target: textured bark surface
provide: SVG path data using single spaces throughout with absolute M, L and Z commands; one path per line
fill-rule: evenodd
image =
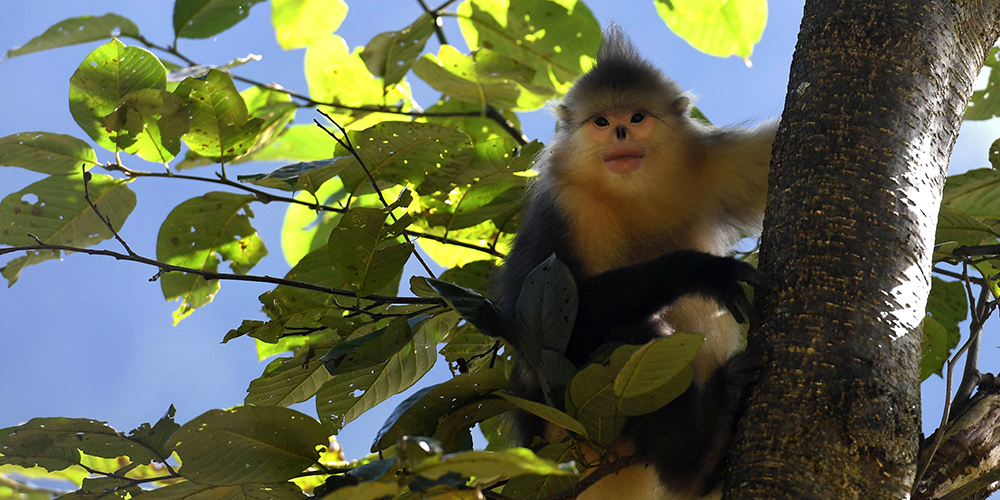
M 731 455 L 726 498 L 853 499 L 906 498 L 916 470 L 920 433 L 920 325 L 929 291 L 934 233 L 948 161 L 972 88 L 989 47 L 997 39 L 998 2 L 808 0 L 792 66 L 787 99 L 775 145 L 767 213 L 760 255 L 761 269 L 779 281 L 779 289 L 758 301 L 766 324 L 750 341 L 770 352 L 770 361 L 748 402 Z

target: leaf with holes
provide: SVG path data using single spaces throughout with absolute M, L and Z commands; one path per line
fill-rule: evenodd
M 173 19 L 173 26 L 176 38 L 207 38 L 218 34 L 233 26 L 247 17 L 252 6 L 264 0 L 177 0 L 174 6 Z
M 195 483 L 221 486 L 257 483 L 280 483 L 295 477 L 315 462 L 320 457 L 316 447 L 328 444 L 328 433 L 315 419 L 293 410 L 277 407 L 242 406 L 227 410 L 211 410 L 191 420 L 175 433 L 168 444 L 173 446 L 183 464 L 179 472 L 185 478 Z
M 89 54 L 70 78 L 70 111 L 75 120 L 97 144 L 114 152 L 118 148 L 114 140 L 123 130 L 107 128 L 106 117 L 114 112 L 123 98 L 132 92 L 143 89 L 165 90 L 167 72 L 162 63 L 150 52 L 139 47 L 127 46 L 116 39 L 99 47 Z
M 550 89 L 539 89 L 539 93 L 534 93 L 520 84 L 529 85 L 534 77 L 535 70 L 511 58 L 500 55 L 487 49 L 480 49 L 469 55 L 463 54 L 450 45 L 442 45 L 437 56 L 426 54 L 413 65 L 414 72 L 428 84 L 445 94 L 467 102 L 476 104 L 480 107 L 492 106 L 502 109 L 533 110 L 543 106 L 555 93 Z
M 68 175 L 77 174 L 98 164 L 94 150 L 85 141 L 67 135 L 44 132 L 24 132 L 0 138 L 0 165 L 19 167 L 42 173 L 54 175 Z
M 264 120 L 260 118 L 249 118 L 248 108 L 229 75 L 219 70 L 210 70 L 203 79 L 189 78 L 182 81 L 174 92 L 185 100 L 191 113 L 190 131 L 184 135 L 184 142 L 195 152 L 216 162 L 227 162 L 248 152 L 255 144 Z
M 434 32 L 435 27 L 433 18 L 427 14 L 422 14 L 414 23 L 401 30 L 381 33 L 372 38 L 361 53 L 361 57 L 365 62 L 368 69 L 375 75 L 383 78 L 386 86 L 393 85 L 401 81 L 423 49 L 427 41 Z
M 161 226 L 157 239 L 157 260 L 170 264 L 217 273 L 221 260 L 229 260 L 232 271 L 237 274 L 245 274 L 267 254 L 264 244 L 249 221 L 253 214 L 248 205 L 257 199 L 252 195 L 239 195 L 222 192 L 209 192 L 204 195 L 187 200 L 173 209 Z M 218 280 L 209 280 L 197 275 L 171 271 L 161 276 L 161 288 L 167 300 L 182 299 L 182 304 L 174 314 L 175 324 L 198 308 L 210 302 L 219 288 Z
M 388 223 L 386 213 L 381 210 L 372 208 L 354 208 L 346 213 L 332 232 L 329 239 L 329 248 L 334 266 L 346 279 L 347 285 L 363 296 L 373 293 L 384 287 L 399 275 L 413 250 L 412 243 L 396 243 L 394 238 L 406 227 L 410 217 L 404 216 L 395 223 Z
M 88 247 L 114 236 L 85 200 L 83 178 L 78 175 L 68 176 L 50 176 L 4 198 L 0 203 L 0 243 L 12 246 L 28 246 L 37 244 L 32 234 L 45 244 Z M 106 175 L 93 175 L 88 184 L 90 197 L 103 215 L 109 219 L 117 232 L 136 205 L 135 193 L 129 188 L 125 180 L 118 180 Z M 59 251 L 34 251 L 10 261 L 1 271 L 11 286 L 17 281 L 20 271 L 26 266 L 59 257 Z
M 115 37 L 124 37 L 137 38 L 141 35 L 136 25 L 128 19 L 112 13 L 101 16 L 92 16 L 88 15 L 67 19 L 56 24 L 47 29 L 43 34 L 32 39 L 22 46 L 9 50 L 5 55 L 4 59 L 39 51 L 89 42 Z
M 112 139 L 120 149 L 131 154 L 136 154 L 147 161 L 167 163 L 180 152 L 180 138 L 189 131 L 190 117 L 185 101 L 174 94 L 165 90 L 151 89 L 142 89 L 132 92 L 121 99 L 114 111 L 105 118 L 107 129 L 119 131 Z

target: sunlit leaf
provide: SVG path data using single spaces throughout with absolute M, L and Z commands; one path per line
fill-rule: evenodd
M 166 68 L 150 51 L 134 46 L 127 46 L 116 39 L 91 51 L 71 77 L 69 96 L 71 114 L 77 122 L 98 145 L 113 151 L 117 150 L 113 139 L 123 130 L 109 129 L 105 117 L 112 114 L 125 96 L 134 91 L 143 89 L 166 90 Z
M 989 52 L 983 64 L 990 69 L 985 89 L 974 91 L 967 106 L 964 118 L 968 120 L 985 120 L 1000 115 L 1000 69 L 1000 48 L 992 47 Z
M 413 67 L 415 73 L 428 84 L 445 94 L 476 105 L 482 109 L 488 105 L 505 109 L 533 110 L 542 107 L 555 93 L 551 90 L 538 94 L 526 90 L 518 82 L 529 83 L 534 79 L 534 69 L 511 58 L 500 55 L 487 49 L 480 49 L 470 55 L 464 55 L 450 45 L 442 45 L 437 56 L 426 54 L 415 63 Z
M 457 473 L 465 477 L 474 477 L 473 485 L 491 484 L 497 481 L 524 474 L 549 475 L 573 475 L 573 472 L 560 467 L 555 462 L 537 457 L 532 451 L 525 448 L 515 448 L 496 452 L 472 451 L 437 457 L 430 457 L 409 472 L 434 479 L 451 472 Z
M 966 319 L 968 312 L 968 305 L 966 291 L 962 283 L 958 281 L 947 282 L 935 276 L 932 281 L 932 286 L 927 305 L 927 315 L 924 322 L 922 345 L 923 357 L 921 365 L 921 380 L 925 379 L 934 373 L 941 375 L 941 371 L 951 352 L 958 344 L 961 335 L 959 324 Z
M 525 411 L 563 428 L 569 430 L 586 438 L 586 430 L 582 423 L 574 419 L 565 413 L 547 405 L 507 394 L 499 391 L 496 395 L 508 401 L 519 408 Z
M 393 85 L 399 82 L 409 70 L 417 56 L 422 52 L 427 41 L 434 32 L 434 21 L 432 17 L 425 13 L 409 26 L 401 30 L 381 33 L 375 36 L 365 47 L 361 55 L 371 73 L 384 79 L 384 85 Z
M 101 16 L 83 16 L 67 19 L 56 24 L 47 29 L 43 34 L 32 39 L 24 45 L 10 50 L 6 54 L 3 59 L 9 58 L 29 53 L 115 37 L 125 37 L 138 38 L 140 34 L 136 25 L 128 19 L 112 13 Z
M 243 406 L 228 410 L 211 410 L 191 420 L 175 433 L 170 440 L 183 463 L 179 473 L 194 483 L 220 486 L 259 483 L 281 483 L 296 476 L 316 461 L 319 455 L 316 447 L 327 444 L 328 433 L 316 420 L 301 413 L 286 408 Z
M 173 13 L 173 26 L 176 38 L 207 38 L 218 34 L 233 26 L 248 16 L 251 7 L 264 0 L 176 0 Z
M 615 378 L 614 392 L 617 397 L 624 399 L 645 394 L 658 388 L 681 372 L 694 358 L 704 341 L 704 335 L 677 332 L 671 335 L 648 342 L 632 355 Z
M 961 174 L 949 176 L 945 185 L 942 205 L 949 208 L 980 218 L 1000 218 L 1000 172 L 990 169 L 974 169 Z
M 83 178 L 78 175 L 66 176 L 51 176 L 34 183 L 19 191 L 6 196 L 0 204 L 0 244 L 15 246 L 28 246 L 37 244 L 31 233 L 42 243 L 80 247 L 88 247 L 113 236 L 111 232 L 85 200 Z M 136 197 L 125 181 L 115 179 L 106 175 L 93 175 L 88 184 L 90 197 L 103 215 L 109 218 L 116 231 L 120 230 L 136 203 Z M 1 272 L 11 286 L 17 281 L 20 271 L 26 266 L 58 257 L 59 251 L 31 251 L 25 256 L 13 259 Z
M 83 169 L 88 170 L 97 164 L 96 153 L 86 142 L 71 136 L 45 132 L 24 132 L 0 138 L 0 165 L 20 167 L 42 173 L 56 175 L 69 175 L 82 173 Z
M 348 5 L 342 0 L 272 0 L 271 16 L 277 39 L 283 49 L 288 50 L 307 46 L 313 39 L 326 36 L 336 31 L 344 20 L 348 11 Z
M 184 142 L 195 152 L 217 162 L 226 162 L 246 153 L 254 146 L 264 120 L 259 118 L 250 118 L 246 104 L 227 73 L 217 70 L 210 70 L 204 79 L 189 78 L 183 81 L 174 92 L 186 100 L 191 114 L 190 130 L 184 137 Z
M 597 52 L 601 38 L 599 22 L 583 3 L 575 2 L 570 9 L 564 2 L 551 1 L 523 2 L 509 2 L 497 0 L 470 0 L 460 4 L 457 12 L 460 27 L 466 42 L 471 49 L 485 48 L 529 66 L 536 71 L 532 84 L 539 87 L 553 89 L 561 93 L 566 91 L 572 83 L 590 67 L 590 62 Z
M 413 250 L 412 244 L 406 243 L 397 244 L 392 240 L 406 225 L 405 215 L 399 222 L 391 222 L 384 211 L 372 208 L 353 208 L 343 216 L 330 235 L 329 246 L 334 265 L 346 279 L 349 286 L 363 296 L 373 293 L 383 287 L 399 275 Z
M 190 115 L 185 101 L 166 90 L 150 89 L 141 89 L 128 94 L 120 100 L 113 113 L 106 117 L 105 122 L 109 129 L 119 131 L 112 139 L 120 149 L 149 161 L 167 163 L 180 152 L 180 138 L 189 131 Z
M 161 226 L 157 239 L 157 259 L 169 264 L 213 272 L 217 272 L 221 260 L 229 260 L 232 271 L 237 274 L 245 274 L 267 254 L 267 250 L 249 220 L 254 216 L 248 205 L 257 199 L 252 195 L 239 195 L 222 192 L 209 192 L 204 195 L 187 200 L 173 209 Z M 209 280 L 197 275 L 170 271 L 159 279 L 166 300 L 182 299 L 182 304 L 174 314 L 174 323 L 178 322 L 196 309 L 210 302 L 219 288 L 218 280 Z
M 427 114 L 427 121 L 447 126 L 456 127 L 466 132 L 475 145 L 499 137 L 513 138 L 510 132 L 495 120 L 486 116 L 480 106 L 462 100 L 444 96 L 442 100 L 426 110 Z M 513 130 L 520 130 L 520 122 L 516 114 L 509 110 L 498 110 L 502 118 L 508 122 Z
M 992 228 L 973 216 L 948 207 L 944 206 L 940 209 L 936 232 L 935 242 L 940 243 L 953 241 L 963 245 L 976 245 L 987 244 L 996 240 L 997 235 Z
M 558 474 L 560 475 L 523 475 L 512 478 L 504 487 L 504 494 L 514 498 L 543 498 L 567 490 L 579 481 L 579 476 Z M 571 442 L 550 443 L 535 453 L 538 457 L 551 460 L 556 463 L 567 463 L 576 459 L 580 451 Z
M 735 54 L 748 62 L 754 46 L 760 39 L 767 20 L 767 0 L 655 0 L 657 12 L 674 32 L 698 50 L 713 55 L 723 57 Z
M 311 350 L 306 349 L 293 357 L 276 359 L 270 363 L 264 373 L 259 377 L 251 382 L 244 400 L 244 404 L 259 406 L 276 406 L 285 407 L 308 400 L 318 391 L 321 386 L 332 377 L 322 363 L 309 357 L 315 357 Z

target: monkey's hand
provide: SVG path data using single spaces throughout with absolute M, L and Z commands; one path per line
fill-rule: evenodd
M 740 260 L 728 257 L 719 257 L 701 253 L 699 257 L 693 259 L 704 268 L 700 272 L 693 270 L 700 279 L 696 277 L 694 281 L 702 287 L 701 292 L 713 298 L 726 307 L 739 323 L 743 323 L 747 320 L 743 315 L 744 310 L 753 324 L 759 323 L 759 319 L 753 306 L 739 282 L 745 282 L 758 290 L 775 288 L 773 281 L 754 267 Z

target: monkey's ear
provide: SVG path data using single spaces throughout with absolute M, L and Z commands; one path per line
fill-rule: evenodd
M 674 100 L 670 105 L 670 110 L 672 114 L 678 115 L 682 115 L 686 113 L 691 103 L 691 101 L 689 97 L 685 95 L 681 95 Z
M 557 117 L 560 122 L 567 122 L 570 117 L 570 111 L 569 107 L 562 103 L 555 106 Z

